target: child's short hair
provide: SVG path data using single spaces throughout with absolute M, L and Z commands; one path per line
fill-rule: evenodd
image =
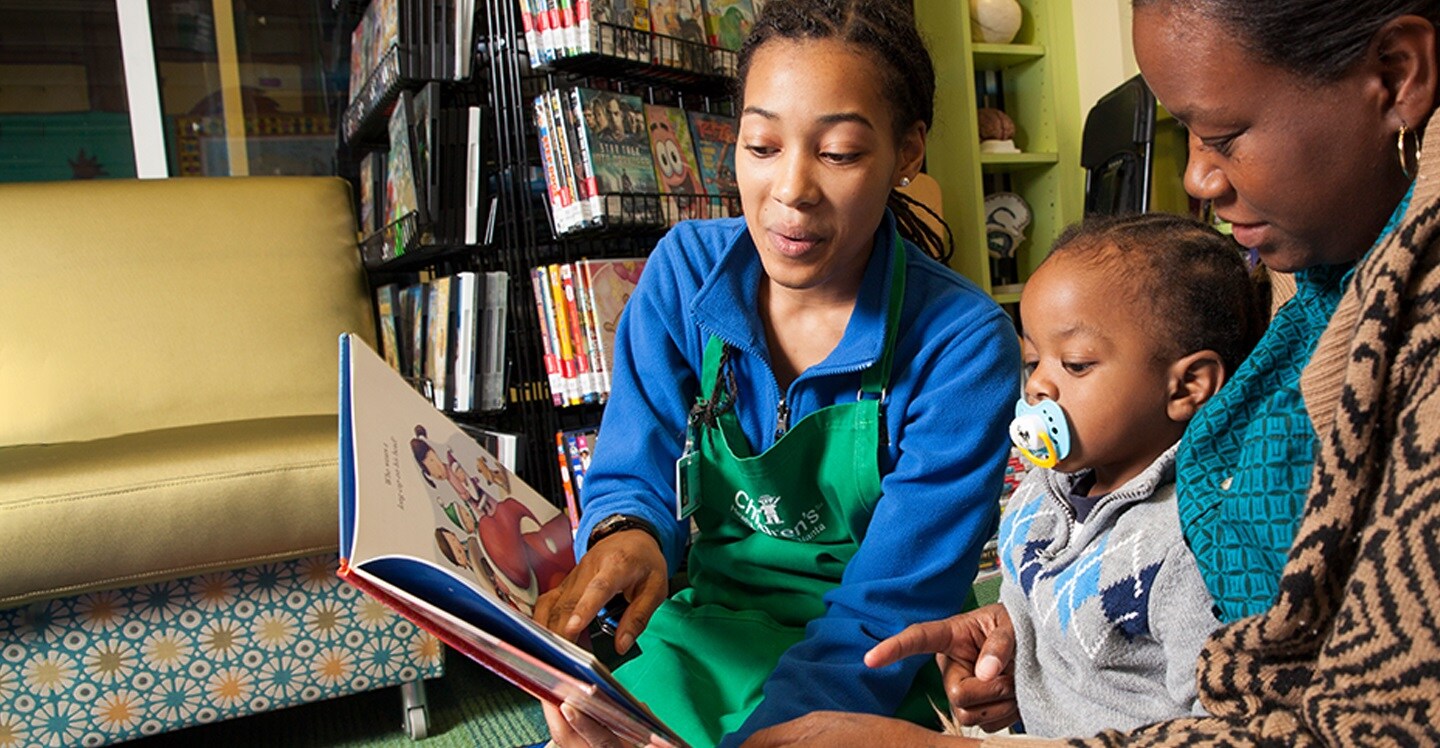
M 1069 227 L 1056 239 L 1051 254 L 1087 260 L 1114 272 L 1116 278 L 1140 275 L 1137 299 L 1148 301 L 1165 358 L 1176 358 L 1205 349 L 1218 353 L 1227 372 L 1234 372 L 1256 344 L 1269 319 L 1238 245 L 1206 224 L 1188 217 L 1163 212 L 1114 216 L 1091 216 Z

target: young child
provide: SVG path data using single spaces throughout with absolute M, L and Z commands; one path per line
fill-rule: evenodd
M 1040 736 L 1086 736 L 1108 728 L 1127 728 L 1199 711 L 1194 671 L 1201 645 L 1218 624 L 1206 586 L 1180 532 L 1174 493 L 1174 454 L 1187 422 L 1244 359 L 1265 322 L 1238 248 L 1200 222 L 1172 215 L 1151 214 L 1119 218 L 1095 218 L 1067 230 L 1026 285 L 1020 302 L 1027 383 L 1011 427 L 1012 439 L 1041 469 L 1031 470 L 1010 500 L 1000 528 L 1001 598 L 1016 630 L 1015 688 L 1025 731 Z

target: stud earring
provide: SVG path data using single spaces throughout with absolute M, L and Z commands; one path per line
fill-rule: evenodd
M 900 187 L 907 187 L 911 182 L 911 178 L 907 176 L 908 177 L 902 177 L 899 184 Z

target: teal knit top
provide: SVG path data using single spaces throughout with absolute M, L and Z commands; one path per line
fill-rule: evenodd
M 1321 266 L 1296 272 L 1297 294 L 1278 310 L 1250 356 L 1237 368 L 1220 392 L 1200 409 L 1187 428 L 1177 456 L 1177 501 L 1181 526 L 1215 602 L 1219 618 L 1226 623 L 1269 609 L 1277 595 L 1281 574 L 1305 504 L 1316 452 L 1316 437 L 1301 395 L 1298 381 L 1352 276 L 1354 263 L 1335 266 Z M 1381 234 L 1381 240 L 1394 230 L 1410 201 L 1407 193 Z

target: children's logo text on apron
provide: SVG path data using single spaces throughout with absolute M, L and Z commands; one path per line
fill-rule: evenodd
M 737 490 L 730 510 L 752 529 L 770 536 L 803 542 L 812 540 L 828 527 L 821 521 L 820 511 L 824 501 L 817 501 L 814 506 L 802 512 L 798 520 L 791 521 L 781 516 L 779 509 L 782 497 L 765 494 L 753 499 L 745 490 Z

